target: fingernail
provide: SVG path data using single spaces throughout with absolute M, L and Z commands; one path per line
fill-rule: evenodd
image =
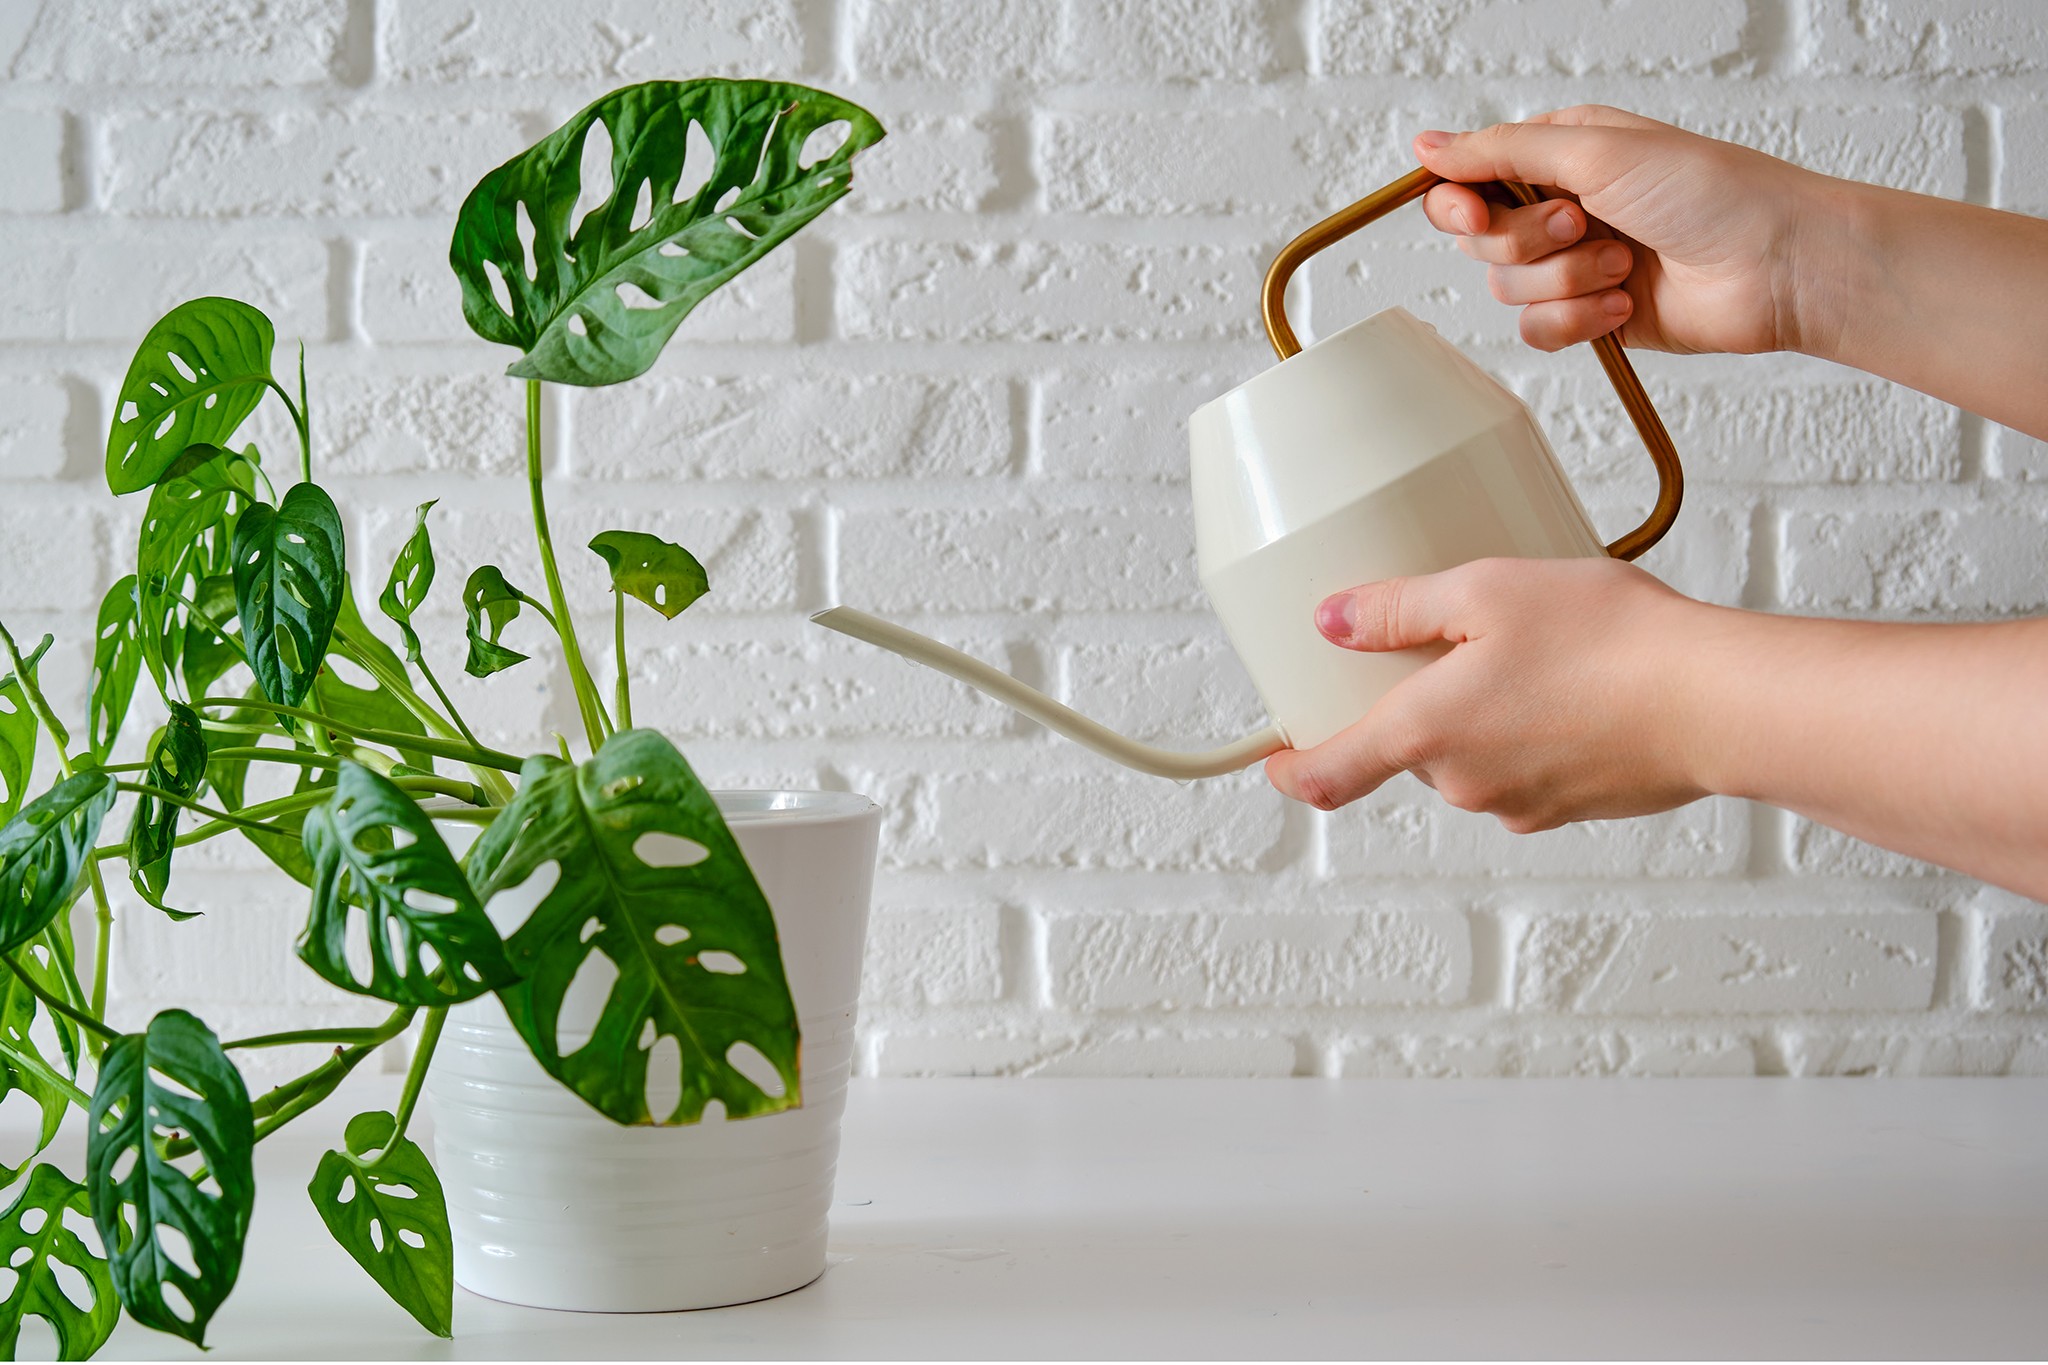
M 1426 130 L 1417 136 L 1416 141 L 1422 146 L 1434 149 L 1443 147 L 1455 140 L 1456 134 L 1440 130 Z
M 1619 317 L 1630 311 L 1632 305 L 1630 297 L 1624 292 L 1619 290 L 1606 293 L 1601 302 L 1601 311 L 1610 316 Z
M 1611 274 L 1625 271 L 1631 263 L 1631 256 L 1627 248 L 1617 243 L 1611 243 L 1601 248 L 1598 259 L 1599 266 L 1604 271 Z
M 1335 641 L 1346 641 L 1351 638 L 1355 619 L 1355 604 L 1352 594 L 1342 593 L 1326 598 L 1318 607 L 1316 617 L 1318 629 L 1325 637 Z
M 1578 229 L 1569 210 L 1560 209 L 1552 214 L 1547 222 L 1547 232 L 1552 239 L 1561 243 L 1572 241 L 1578 234 Z

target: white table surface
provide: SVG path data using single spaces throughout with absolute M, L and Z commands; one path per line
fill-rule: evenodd
M 721 1310 L 663 1315 L 580 1315 L 514 1308 L 457 1291 L 453 1342 L 426 1337 L 327 1238 L 302 1191 L 322 1145 L 354 1109 L 390 1101 L 384 1078 L 344 1094 L 258 1150 L 259 1200 L 240 1285 L 212 1325 L 210 1358 L 690 1358 L 1675 1356 L 2038 1356 L 2048 1349 L 2048 1082 L 2027 1080 L 1351 1081 L 890 1080 L 853 1083 L 828 1269 L 819 1282 L 781 1299 Z M 200 1358 L 185 1344 L 124 1322 L 105 1358 Z

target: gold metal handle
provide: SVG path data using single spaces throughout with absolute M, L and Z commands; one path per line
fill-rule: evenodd
M 1308 258 L 1393 210 L 1419 198 L 1443 179 L 1426 169 L 1417 169 L 1304 231 L 1281 250 L 1266 273 L 1262 296 L 1263 317 L 1270 341 L 1282 361 L 1298 353 L 1302 348 L 1285 315 L 1284 292 L 1289 279 Z M 1656 466 L 1660 485 L 1656 503 L 1644 524 L 1606 546 L 1608 555 L 1632 561 L 1667 534 L 1680 511 L 1684 481 L 1679 459 L 1666 430 L 1616 336 L 1612 332 L 1591 342 L 1608 378 Z M 1540 191 L 1518 181 L 1493 182 L 1522 205 L 1533 205 L 1547 198 Z

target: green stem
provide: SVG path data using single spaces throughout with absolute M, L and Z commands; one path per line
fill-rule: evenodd
M 433 1008 L 428 1011 L 409 1068 L 404 1089 L 396 1115 L 394 1133 L 389 1146 L 396 1146 L 404 1137 L 446 1018 L 446 1008 Z
M 411 1007 L 399 1007 L 379 1025 L 349 1028 L 317 1028 L 276 1033 L 229 1041 L 222 1046 L 229 1050 L 261 1048 L 302 1044 L 379 1045 L 400 1035 L 410 1023 L 416 1011 Z
M 301 767 L 330 769 L 339 767 L 340 759 L 334 756 L 312 753 L 297 749 L 285 749 L 272 746 L 251 746 L 247 747 L 227 747 L 209 750 L 208 761 L 219 759 L 273 762 Z
M 481 747 L 479 741 L 422 655 L 412 661 L 444 707 L 449 718 L 465 740 L 473 746 Z
M 473 747 L 460 742 L 374 728 L 349 726 L 312 711 L 244 698 L 206 697 L 193 703 L 194 709 L 252 709 L 299 719 L 366 743 L 397 749 L 410 749 L 474 766 L 481 766 L 515 774 L 520 771 L 520 761 L 516 756 L 480 746 Z
M 618 726 L 623 729 L 631 729 L 633 725 L 625 644 L 625 628 L 624 593 L 615 588 L 615 691 Z
M 71 1102 L 82 1109 L 90 1110 L 91 1098 L 71 1080 L 32 1054 L 17 1048 L 0 1036 L 0 1056 L 19 1070 L 32 1074 L 47 1084 L 62 1091 Z
M 225 628 L 189 598 L 173 593 L 170 599 L 185 606 L 191 616 L 214 633 L 221 642 L 233 648 L 244 664 L 253 665 L 241 640 L 229 634 Z
M 120 1033 L 86 1012 L 78 1010 L 44 989 L 10 954 L 4 957 L 7 966 L 29 991 L 53 1011 L 71 1020 L 89 1032 L 107 1041 L 118 1040 Z
M 542 484 L 540 419 L 541 387 L 539 380 L 528 380 L 526 389 L 527 467 L 532 515 L 557 633 L 563 645 L 564 655 L 588 740 L 593 750 L 600 746 L 608 728 L 602 720 L 603 710 L 580 649 L 573 618 L 568 608 L 552 546 Z
M 181 795 L 150 784 L 119 781 L 116 788 L 121 791 L 154 798 L 187 809 L 216 823 L 235 827 L 259 833 L 281 833 L 264 823 L 235 814 L 220 811 Z
M 14 638 L 0 623 L 0 641 L 4 646 L 12 670 L 33 713 L 51 739 L 63 775 L 68 778 L 74 775 L 74 769 L 58 737 L 68 733 L 58 722 L 29 669 L 24 663 Z
M 338 626 L 333 635 L 333 642 L 341 646 L 341 652 L 365 670 L 431 731 L 438 732 L 444 739 L 456 740 L 465 738 L 450 722 L 416 693 L 407 680 L 384 666 L 362 640 Z
M 291 414 L 301 447 L 301 476 L 306 481 L 311 481 L 309 420 L 306 411 L 299 403 L 295 403 L 289 393 L 272 378 L 265 376 L 265 383 L 283 402 Z M 303 348 L 301 352 L 300 381 L 302 397 L 304 392 Z

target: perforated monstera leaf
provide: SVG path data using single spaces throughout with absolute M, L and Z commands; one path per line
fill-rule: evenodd
M 343 761 L 331 798 L 306 814 L 301 834 L 313 871 L 311 912 L 298 946 L 298 955 L 322 977 L 344 989 L 400 1004 L 439 1006 L 470 999 L 515 979 L 498 934 L 438 830 L 401 789 L 363 766 Z M 351 915 L 367 916 L 368 974 L 349 962 L 346 947 Z
M 12 1204 L 0 1216 L 0 1256 L 15 1275 L 11 1291 L 0 1305 L 0 1356 L 16 1360 L 22 1324 L 28 1316 L 42 1317 L 54 1331 L 61 1360 L 87 1360 L 107 1341 L 118 1321 L 120 1307 L 107 1262 L 66 1221 L 66 1213 L 89 1216 L 87 1190 L 50 1164 L 38 1164 Z M 89 1302 L 75 1302 L 57 1276 L 58 1265 L 73 1270 Z
M 10 671 L 0 681 L 0 824 L 12 817 L 26 798 L 33 771 L 39 724 L 28 701 L 21 680 Z M 23 661 L 32 678 L 37 664 L 53 643 L 54 637 L 47 634 Z
M 154 486 L 186 448 L 198 443 L 222 445 L 261 401 L 270 373 L 274 333 L 268 317 L 250 305 L 228 298 L 204 297 L 179 305 L 155 324 L 139 346 L 120 391 L 106 453 L 106 474 L 110 490 L 119 495 Z
M 485 677 L 525 660 L 528 656 L 499 643 L 503 630 L 519 613 L 526 596 L 507 582 L 501 571 L 494 566 L 486 565 L 474 571 L 465 584 L 464 599 L 468 648 L 464 671 L 475 677 Z
M 0 1185 L 11 1185 L 34 1158 L 54 1140 L 70 1107 L 69 1095 L 36 1072 L 9 1061 L 0 1061 L 0 1098 L 20 1091 L 38 1108 L 40 1118 L 32 1148 L 15 1160 L 12 1150 L 7 1161 L 0 1162 Z M 64 1071 L 63 1061 L 46 1058 L 32 1034 L 40 1004 L 29 987 L 14 971 L 0 970 L 0 1032 L 14 1051 L 49 1064 L 53 1071 Z M 42 987 L 55 986 L 55 971 L 38 961 L 30 952 L 19 955 L 16 963 Z
M 356 1115 L 345 1128 L 344 1149 L 323 1154 L 308 1191 L 322 1220 L 334 1238 L 392 1298 L 435 1336 L 450 1337 L 452 1329 L 452 1240 L 441 1183 L 423 1150 L 409 1138 L 391 1143 L 396 1124 L 392 1114 L 375 1111 Z
M 185 1010 L 158 1013 L 144 1033 L 124 1036 L 107 1048 L 91 1106 L 87 1142 L 87 1180 L 96 1228 L 110 1258 L 116 1292 L 135 1321 L 202 1345 L 206 1326 L 237 1278 L 254 1197 L 252 1111 L 245 1085 L 210 1029 Z M 173 1132 L 189 1138 L 196 1150 L 178 1163 L 165 1155 L 163 1143 Z
M 193 918 L 197 913 L 178 910 L 164 904 L 181 807 L 154 795 L 140 794 L 137 799 L 130 827 L 127 858 L 133 887 L 150 904 L 178 921 Z M 183 704 L 172 701 L 168 721 L 156 737 L 143 784 L 189 799 L 198 792 L 207 771 L 207 744 L 197 714 Z
M 599 533 L 588 546 L 606 560 L 614 588 L 634 597 L 671 620 L 709 591 L 708 577 L 701 563 L 685 548 L 645 533 L 616 530 Z
M 188 603 L 196 603 L 225 628 L 232 623 L 207 608 L 221 606 L 221 599 L 207 591 L 209 581 L 228 574 L 231 536 L 241 510 L 256 501 L 257 471 L 252 450 L 240 454 L 210 445 L 197 445 L 184 452 L 150 494 L 137 545 L 137 644 L 142 661 L 166 698 L 193 637 L 211 638 L 210 628 L 190 618 Z M 231 597 L 226 616 L 233 617 Z
M 427 514 L 438 500 L 429 500 L 416 508 L 415 528 L 394 562 L 378 604 L 381 611 L 399 626 L 406 646 L 408 660 L 417 665 L 421 658 L 420 641 L 411 624 L 411 616 L 423 602 L 435 576 L 435 562 L 427 525 Z
M 799 1029 L 784 973 L 772 913 L 711 797 L 676 748 L 655 731 L 619 731 L 580 767 L 542 755 L 526 760 L 517 794 L 470 852 L 470 873 L 486 901 L 541 876 L 546 892 L 506 943 L 521 982 L 499 992 L 508 1014 L 543 1067 L 616 1123 L 696 1122 L 713 1099 L 733 1118 L 770 1113 L 798 1105 Z M 564 1000 L 580 973 L 595 967 L 598 981 L 616 972 L 589 1036 L 563 1027 Z M 678 1097 L 665 1116 L 650 1113 L 650 1081 Z
M 137 625 L 136 575 L 131 574 L 116 582 L 103 598 L 96 622 L 93 665 L 89 683 L 87 726 L 87 748 L 93 762 L 104 762 L 112 748 L 132 700 L 141 665 Z
M 116 778 L 100 769 L 78 771 L 26 805 L 0 831 L 0 953 L 11 952 L 42 931 L 73 899 L 103 820 L 116 795 Z
M 577 385 L 604 385 L 631 379 L 648 369 L 680 322 L 704 297 L 754 263 L 848 191 L 854 154 L 882 139 L 883 129 L 868 112 L 833 95 L 793 84 L 707 79 L 640 84 L 608 94 L 527 151 L 483 177 L 459 213 L 449 259 L 461 283 L 465 316 L 478 335 L 526 351 L 510 375 Z
M 340 517 L 331 498 L 314 483 L 300 483 L 287 490 L 276 509 L 260 503 L 242 512 L 233 536 L 232 572 L 244 643 L 260 686 L 271 702 L 295 707 L 304 699 L 320 669 L 344 596 L 344 539 Z

